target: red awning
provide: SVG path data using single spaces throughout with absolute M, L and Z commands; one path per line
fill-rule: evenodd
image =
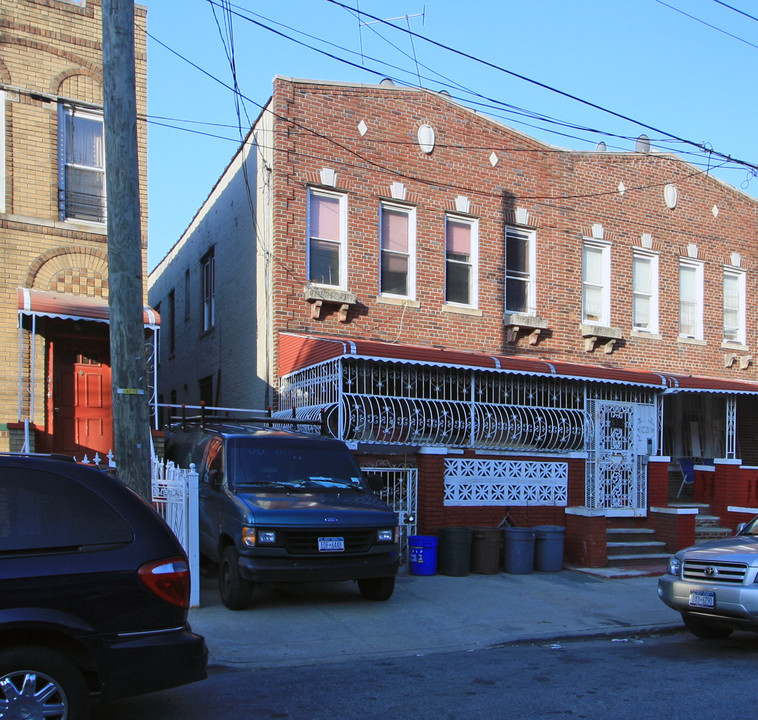
M 690 392 L 703 392 L 729 394 L 758 394 L 758 383 L 727 379 L 692 376 L 684 376 L 665 374 L 669 390 L 665 393 Z
M 338 357 L 350 357 L 368 360 L 376 360 L 454 368 L 472 368 L 518 374 L 535 375 L 663 388 L 668 387 L 665 376 L 654 372 L 627 370 L 614 367 L 585 365 L 550 361 L 519 356 L 490 355 L 422 346 L 403 345 L 369 340 L 301 335 L 282 332 L 279 337 L 279 375 L 284 376 Z
M 98 298 L 30 289 L 26 288 L 17 288 L 18 312 L 28 315 L 44 316 L 62 319 L 83 320 L 110 323 L 110 309 L 106 300 Z M 160 325 L 160 319 L 158 313 L 148 306 L 143 306 L 143 322 L 145 326 L 155 329 Z

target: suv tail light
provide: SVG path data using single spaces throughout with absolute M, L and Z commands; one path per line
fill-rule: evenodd
M 147 563 L 140 567 L 138 572 L 143 584 L 157 596 L 173 605 L 188 609 L 190 592 L 190 574 L 186 561 L 180 557 L 164 559 Z

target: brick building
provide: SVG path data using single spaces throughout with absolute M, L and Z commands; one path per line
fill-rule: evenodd
M 19 449 L 23 440 L 21 421 L 31 421 L 30 443 L 39 450 L 81 454 L 106 453 L 112 448 L 112 426 L 108 324 L 108 279 L 103 118 L 101 15 L 101 0 L 0 0 L 0 242 L 4 260 L 0 286 L 0 449 Z M 146 8 L 135 5 L 137 108 L 141 115 L 146 111 Z M 143 238 L 143 274 L 146 269 L 146 134 L 143 122 L 138 126 Z M 158 317 L 146 309 L 146 325 L 156 327 Z
M 280 412 L 315 418 L 325 411 L 332 433 L 350 443 L 365 469 L 382 475 L 409 531 L 433 532 L 445 525 L 494 525 L 508 517 L 518 525 L 565 524 L 568 553 L 575 561 L 604 564 L 604 550 L 586 537 L 605 539 L 606 526 L 622 523 L 657 528 L 671 547 L 690 535 L 691 513 L 679 518 L 669 501 L 679 488 L 678 459 L 694 460 L 718 475 L 755 463 L 757 312 L 758 202 L 673 155 L 654 152 L 577 152 L 551 147 L 457 104 L 444 94 L 389 85 L 367 86 L 276 78 L 272 98 L 185 233 L 150 276 L 150 300 L 164 316 L 158 388 L 164 403 L 204 403 L 221 408 L 275 406 Z

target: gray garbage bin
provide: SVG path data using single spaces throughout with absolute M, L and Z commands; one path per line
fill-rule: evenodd
M 528 574 L 532 573 L 534 566 L 535 533 L 532 528 L 516 527 L 507 527 L 503 529 L 504 549 L 504 562 L 505 572 L 511 574 Z
M 448 527 L 438 529 L 438 536 L 439 540 L 438 547 L 437 569 L 439 574 L 450 576 L 466 576 L 470 574 L 471 558 L 471 552 L 473 533 L 472 528 Z
M 534 568 L 539 571 L 548 572 L 557 572 L 563 569 L 563 557 L 565 533 L 565 527 L 559 526 L 534 526 L 535 536 Z

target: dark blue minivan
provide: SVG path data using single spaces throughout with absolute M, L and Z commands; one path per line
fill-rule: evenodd
M 375 600 L 388 600 L 393 593 L 399 562 L 399 533 L 396 513 L 372 492 L 345 443 L 327 437 L 251 425 L 210 423 L 195 425 L 184 423 L 167 431 L 165 457 L 182 468 L 194 463 L 199 473 L 201 554 L 219 565 L 219 588 L 222 601 L 229 609 L 242 609 L 252 603 L 256 586 L 264 583 L 355 580 L 362 596 Z

